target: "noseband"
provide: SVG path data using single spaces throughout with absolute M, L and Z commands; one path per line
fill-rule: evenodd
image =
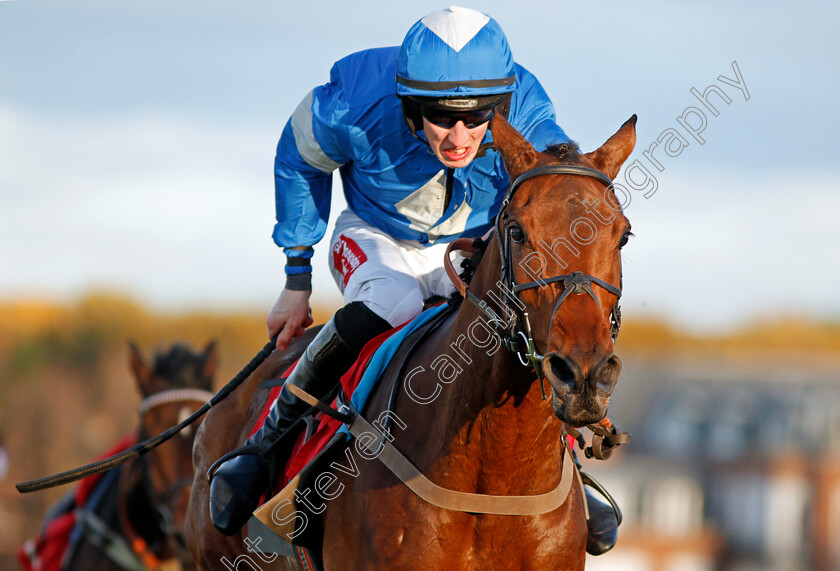
M 138 412 L 141 416 L 150 410 L 164 404 L 176 402 L 191 402 L 189 401 L 204 403 L 210 400 L 214 395 L 214 393 L 201 389 L 193 388 L 183 388 L 179 389 L 169 389 L 155 393 L 143 399 L 138 407 Z
M 593 178 L 610 188 L 612 181 L 603 173 L 594 169 L 577 165 L 546 165 L 526 171 L 514 180 L 502 203 L 496 228 L 501 262 L 501 282 L 505 295 L 500 297 L 504 299 L 506 319 L 501 318 L 486 303 L 471 292 L 452 267 L 449 257 L 450 250 L 462 250 L 468 253 L 473 251 L 472 239 L 463 238 L 454 240 L 447 250 L 445 262 L 447 273 L 463 296 L 477 306 L 483 312 L 502 340 L 502 345 L 508 350 L 515 353 L 523 365 L 530 365 L 534 370 L 538 379 L 542 380 L 542 355 L 537 352 L 533 339 L 529 317 L 519 293 L 526 290 L 562 282 L 565 290 L 559 297 L 552 312 L 552 317 L 570 294 L 588 294 L 601 306 L 591 286 L 596 285 L 616 296 L 616 302 L 610 312 L 610 330 L 614 341 L 619 332 L 621 320 L 619 301 L 622 292 L 621 287 L 617 287 L 593 276 L 577 271 L 520 284 L 514 282 L 510 231 L 504 232 L 508 219 L 508 207 L 515 193 L 523 182 L 539 176 L 554 175 L 572 175 Z

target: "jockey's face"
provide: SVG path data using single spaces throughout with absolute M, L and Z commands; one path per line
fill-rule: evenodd
M 467 128 L 463 121 L 458 121 L 450 127 L 443 127 L 431 122 L 423 116 L 423 131 L 431 149 L 443 165 L 450 168 L 458 168 L 466 166 L 475 158 L 489 125 L 489 120 L 473 128 Z

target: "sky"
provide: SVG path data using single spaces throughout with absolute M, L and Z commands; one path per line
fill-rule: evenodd
M 284 257 L 270 239 L 274 220 L 273 160 L 277 140 L 290 113 L 311 88 L 327 81 L 332 62 L 355 50 L 398 44 L 415 20 L 448 4 L 372 0 L 294 3 L 264 0 L 234 2 L 89 0 L 84 2 L 0 0 L 0 301 L 37 298 L 72 300 L 92 290 L 121 291 L 158 310 L 268 310 L 282 289 Z M 636 234 L 624 252 L 624 316 L 651 314 L 699 331 L 731 328 L 753 320 L 789 315 L 840 320 L 840 239 L 836 228 L 840 204 L 836 100 L 840 85 L 840 41 L 834 28 L 840 9 L 835 3 L 807 1 L 796 6 L 776 1 L 631 2 L 489 1 L 461 4 L 493 15 L 505 30 L 517 61 L 536 74 L 554 102 L 559 125 L 587 151 L 597 148 L 632 114 L 638 114 L 636 149 L 617 178 L 627 189 L 626 213 Z M 316 247 L 313 302 L 338 306 L 340 297 L 327 269 L 326 243 Z M 716 86 L 729 100 L 707 91 L 717 116 L 691 93 Z M 332 221 L 344 206 L 336 176 Z

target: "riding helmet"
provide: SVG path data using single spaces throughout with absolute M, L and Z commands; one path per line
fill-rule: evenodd
M 422 120 L 419 113 L 419 104 L 458 111 L 508 103 L 515 86 L 516 74 L 513 56 L 505 34 L 495 19 L 475 10 L 454 6 L 428 14 L 411 27 L 401 45 L 398 58 L 396 94 L 402 98 L 405 118 L 413 132 L 422 128 Z

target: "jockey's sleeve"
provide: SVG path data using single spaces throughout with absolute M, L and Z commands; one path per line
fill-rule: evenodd
M 278 144 L 275 160 L 275 194 L 276 222 L 272 236 L 277 245 L 283 247 L 314 245 L 324 236 L 329 218 L 332 176 L 332 171 L 351 159 L 343 149 L 339 132 L 340 118 L 346 111 L 339 79 L 334 75 L 331 82 L 316 88 L 304 97 L 287 123 Z
M 512 99 L 510 116 L 512 119 L 511 123 L 538 151 L 544 151 L 549 145 L 564 143 L 570 140 L 561 127 L 557 124 L 554 106 L 537 78 L 522 66 L 517 65 L 517 83 L 515 95 Z

